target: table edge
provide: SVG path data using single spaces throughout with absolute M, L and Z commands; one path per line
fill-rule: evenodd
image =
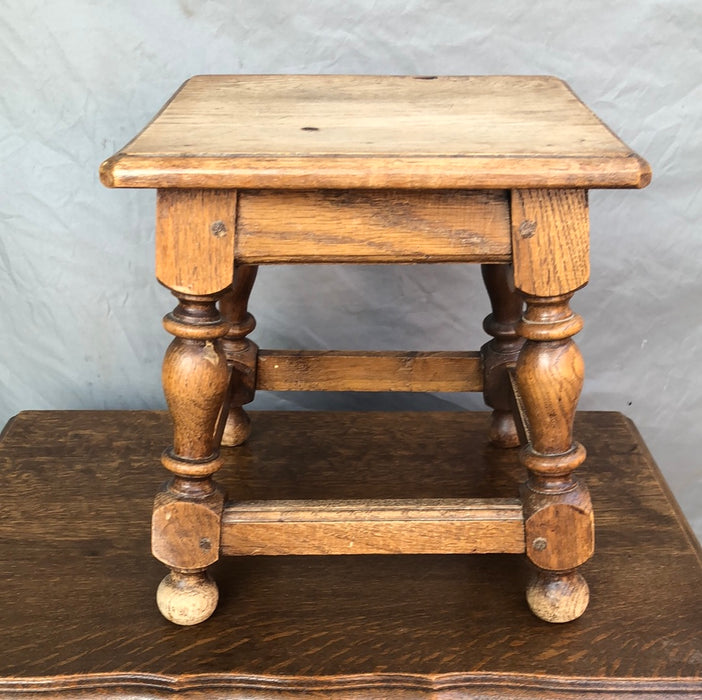
M 381 673 L 331 676 L 262 676 L 232 673 L 175 675 L 119 672 L 115 673 L 89 673 L 67 676 L 12 678 L 0 679 L 0 693 L 9 698 L 33 692 L 41 693 L 42 697 L 84 698 L 86 693 L 95 690 L 104 698 L 133 698 L 136 689 L 149 698 L 167 697 L 176 692 L 180 698 L 201 697 L 203 692 L 216 692 L 218 698 L 236 700 L 255 698 L 298 699 L 302 694 L 337 693 L 346 699 L 387 697 L 388 692 L 412 693 L 412 697 L 450 700 L 459 697 L 542 699 L 544 692 L 557 693 L 560 698 L 605 697 L 632 698 L 651 693 L 660 694 L 667 698 L 682 698 L 699 697 L 702 690 L 702 677 L 685 677 L 650 679 L 636 677 L 616 679 L 474 672 L 442 674 Z

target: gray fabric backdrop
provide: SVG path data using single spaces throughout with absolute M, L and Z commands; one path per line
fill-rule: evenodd
M 697 223 L 702 213 L 700 164 L 702 160 L 702 29 L 700 0 L 487 2 L 423 0 L 271 1 L 179 0 L 3 0 L 0 4 L 0 291 L 2 302 L 0 357 L 0 423 L 22 409 L 123 408 L 162 407 L 159 366 L 168 338 L 159 321 L 174 301 L 153 279 L 153 192 L 105 190 L 97 180 L 98 164 L 137 132 L 187 76 L 199 73 L 235 73 L 554 74 L 562 77 L 622 138 L 651 162 L 655 181 L 646 191 L 592 192 L 592 276 L 590 286 L 576 295 L 573 305 L 587 320 L 579 339 L 588 372 L 581 408 L 623 411 L 635 420 L 699 536 L 702 532 L 702 471 L 698 454 L 702 380 L 698 367 L 702 348 L 702 242 Z M 477 268 L 455 266 L 271 268 L 262 270 L 251 303 L 260 324 L 255 336 L 262 346 L 432 349 L 477 348 L 484 340 L 479 324 L 488 307 Z M 479 407 L 478 396 L 260 395 L 257 407 Z

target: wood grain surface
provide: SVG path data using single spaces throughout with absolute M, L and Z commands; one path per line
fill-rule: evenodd
M 149 554 L 149 525 L 154 487 L 167 476 L 157 458 L 170 437 L 169 418 L 160 412 L 77 412 L 24 412 L 11 423 L 0 442 L 0 557 L 4 565 L 0 601 L 0 697 L 25 698 L 34 691 L 43 698 L 193 698 L 440 698 L 698 698 L 702 696 L 702 569 L 700 550 L 634 427 L 618 413 L 587 413 L 576 416 L 575 437 L 588 445 L 589 459 L 580 471 L 590 486 L 598 524 L 597 554 L 583 567 L 593 598 L 585 615 L 571 624 L 554 626 L 534 618 L 523 599 L 528 569 L 521 555 L 273 557 L 229 557 L 211 567 L 221 590 L 220 606 L 211 618 L 195 628 L 179 628 L 160 617 L 153 594 L 166 569 Z M 486 445 L 490 413 L 397 414 L 296 412 L 252 414 L 253 432 L 247 445 L 223 450 L 224 464 L 219 477 L 232 499 L 363 498 L 515 498 L 522 475 L 516 452 Z
M 326 351 L 260 350 L 257 358 L 256 387 L 260 390 L 285 391 L 343 391 L 462 392 L 481 391 L 483 387 L 482 362 L 479 352 L 463 351 Z
M 511 205 L 514 277 L 514 284 L 522 293 L 545 297 L 571 293 L 588 283 L 590 270 L 589 259 L 589 224 L 587 191 L 571 189 L 567 190 L 512 190 Z
M 523 513 L 520 501 L 516 499 L 393 499 L 299 500 L 246 501 L 228 505 L 223 513 L 221 551 L 225 555 L 277 555 L 374 554 L 452 554 L 521 553 L 525 551 Z
M 287 263 L 306 262 L 342 263 L 492 262 L 509 261 L 511 254 L 509 203 L 506 191 L 461 191 L 447 190 L 422 192 L 390 190 L 376 191 L 277 191 L 257 190 L 240 192 L 236 239 L 236 261 L 246 263 Z
M 251 76 L 197 76 L 187 81 L 141 134 L 101 166 L 101 180 L 110 187 L 315 188 L 397 188 L 644 187 L 650 180 L 650 166 L 617 138 L 559 79 L 547 76 L 412 77 L 388 76 Z
M 196 295 L 217 293 L 228 287 L 233 282 L 235 229 L 236 225 L 236 192 L 200 190 L 160 190 L 157 197 L 156 218 L 156 277 L 163 285 L 176 292 Z

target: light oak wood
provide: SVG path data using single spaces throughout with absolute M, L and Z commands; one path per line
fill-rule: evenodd
M 234 266 L 234 246 L 236 222 L 236 192 L 223 190 L 160 190 L 157 197 L 156 218 L 156 276 L 159 281 L 174 292 L 196 295 L 214 294 L 223 290 L 232 283 Z
M 572 338 L 582 327 L 582 319 L 569 308 L 572 293 L 554 297 L 525 296 L 526 307 L 517 331 L 526 339 L 519 356 L 515 373 L 518 390 L 517 402 L 524 421 L 529 442 L 520 452 L 520 461 L 528 469 L 528 478 L 521 490 L 525 519 L 526 555 L 538 569 L 527 587 L 527 600 L 533 613 L 550 623 L 571 622 L 585 611 L 590 596 L 587 584 L 577 569 L 591 557 L 594 551 L 594 526 L 592 504 L 586 486 L 573 478 L 572 472 L 585 461 L 585 448 L 573 438 L 574 417 L 584 378 L 584 360 Z
M 171 333 L 176 336 L 167 349 L 162 366 L 162 382 L 165 395 L 173 421 L 174 433 L 171 458 L 183 460 L 183 473 L 198 477 L 216 470 L 207 468 L 205 461 L 215 459 L 219 446 L 214 443 L 214 428 L 224 397 L 229 379 L 226 359 L 221 340 L 228 330 L 228 325 L 221 317 L 216 307 L 216 297 L 181 297 L 175 310 L 164 318 L 164 327 Z
M 513 499 L 404 499 L 400 500 L 294 501 L 268 501 L 246 502 L 227 505 L 223 513 L 221 551 L 222 555 L 318 555 L 343 554 L 514 553 L 524 553 L 524 531 L 521 502 Z
M 173 570 L 162 580 L 157 589 L 157 605 L 164 616 L 169 620 L 183 626 L 195 625 L 209 618 L 216 608 L 219 596 L 218 589 L 208 572 L 202 571 L 195 574 L 184 574 Z
M 527 422 L 531 448 L 538 455 L 553 455 L 554 465 L 553 471 L 546 466 L 533 465 L 533 471 L 556 477 L 566 475 L 572 470 L 562 468 L 561 457 L 573 448 L 572 432 L 574 416 L 584 380 L 584 360 L 572 337 L 582 329 L 583 319 L 569 307 L 570 295 L 562 297 L 552 298 L 528 297 L 523 317 L 517 329 L 526 340 L 521 350 L 516 368 L 516 377 Z
M 539 490 L 532 480 L 520 489 L 525 516 L 525 531 L 526 553 L 530 561 L 541 569 L 553 572 L 560 572 L 573 570 L 588 561 L 594 552 L 593 521 L 593 510 L 589 493 L 582 482 L 572 479 L 570 489 L 557 492 L 546 492 Z
M 562 623 L 569 622 L 581 616 L 585 611 L 589 602 L 589 588 L 583 576 L 578 571 L 573 571 L 563 574 L 556 574 L 546 571 L 539 571 L 530 578 L 527 588 L 527 600 L 531 610 L 541 619 L 554 623 Z
M 225 496 L 211 477 L 222 465 L 217 427 L 230 378 L 221 338 L 227 333 L 228 325 L 222 318 L 217 307 L 218 295 L 197 296 L 178 294 L 179 305 L 163 319 L 165 328 L 175 336 L 165 354 L 162 371 L 162 383 L 173 425 L 173 443 L 161 456 L 161 464 L 174 475 L 156 496 L 152 518 L 152 554 L 172 569 L 161 582 L 157 594 L 157 603 L 162 614 L 174 624 L 189 625 L 203 621 L 214 611 L 218 597 L 216 585 L 206 572 L 206 567 L 218 560 L 221 516 Z
M 164 388 L 174 421 L 174 447 L 164 453 L 161 463 L 175 475 L 155 502 L 152 551 L 172 570 L 159 599 L 169 620 L 190 622 L 193 596 L 202 590 L 202 610 L 212 608 L 205 568 L 215 561 L 220 531 L 224 553 L 276 553 L 409 552 L 518 551 L 524 551 L 537 570 L 528 589 L 528 604 L 541 619 L 560 623 L 581 614 L 588 602 L 587 585 L 578 570 L 594 550 L 592 508 L 587 489 L 571 475 L 586 457 L 584 447 L 572 439 L 573 418 L 582 383 L 582 358 L 571 338 L 582 325 L 568 305 L 569 297 L 589 279 L 588 188 L 643 187 L 650 181 L 650 167 L 604 126 L 559 79 L 544 76 L 418 77 L 346 76 L 198 76 L 188 81 L 140 136 L 102 165 L 101 177 L 106 186 L 158 188 L 156 277 L 180 298 L 179 308 L 166 319 L 166 328 L 176 336 L 164 361 Z M 249 436 L 249 420 L 242 406 L 253 398 L 256 387 L 276 390 L 435 391 L 482 390 L 494 411 L 490 439 L 504 448 L 528 439 L 519 457 L 529 479 L 505 517 L 489 517 L 473 503 L 454 508 L 411 500 L 394 506 L 365 500 L 347 503 L 230 504 L 221 530 L 224 497 L 211 476 L 222 465 L 219 443 L 240 444 Z M 258 263 L 409 263 L 481 262 L 493 312 L 483 326 L 493 338 L 479 353 L 260 352 L 247 336 L 255 324 L 246 307 Z M 509 376 L 515 362 L 516 391 L 512 397 Z M 395 441 L 401 454 L 408 437 L 400 432 Z M 304 470 L 314 456 L 312 448 L 297 468 Z M 245 469 L 248 445 L 239 451 Z M 522 295 L 528 304 L 521 321 Z
M 547 297 L 570 293 L 587 284 L 589 277 L 589 225 L 587 192 L 580 190 L 530 190 L 512 190 L 511 209 L 514 270 L 514 281 L 516 288 L 526 294 Z
M 185 494 L 182 488 L 177 491 L 173 489 L 173 482 L 165 483 L 155 497 L 152 519 L 152 554 L 165 565 L 180 571 L 194 571 L 203 570 L 219 559 L 219 544 L 221 537 L 221 517 L 224 504 L 224 492 L 217 488 L 205 492 L 195 493 L 193 487 Z
M 256 389 L 278 391 L 359 391 L 368 392 L 391 391 L 418 392 L 463 392 L 482 391 L 483 383 L 481 355 L 477 352 L 416 352 L 316 351 L 260 350 L 258 356 L 256 379 Z
M 157 117 L 139 136 L 101 166 L 102 183 L 115 187 L 298 188 L 389 188 L 644 187 L 650 180 L 650 166 L 621 142 L 559 79 L 547 76 L 497 76 L 420 78 L 388 76 L 197 76 L 187 81 Z
M 275 191 L 257 190 L 240 192 L 235 255 L 237 262 L 254 263 L 338 262 L 390 263 L 508 261 L 511 254 L 509 204 L 506 191 L 452 191 L 423 192 L 390 190 L 376 191 Z

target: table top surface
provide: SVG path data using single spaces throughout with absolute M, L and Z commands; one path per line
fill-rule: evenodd
M 565 698 L 702 697 L 702 565 L 700 551 L 635 428 L 619 413 L 579 413 L 574 433 L 588 448 L 588 459 L 579 472 L 591 490 L 597 529 L 595 557 L 582 568 L 592 591 L 589 609 L 573 624 L 549 625 L 530 614 L 523 595 L 528 568 L 521 555 L 226 557 L 212 568 L 220 589 L 220 605 L 210 620 L 192 628 L 179 628 L 163 619 L 155 606 L 155 590 L 166 569 L 149 554 L 149 527 L 153 495 L 166 476 L 158 457 L 170 440 L 170 420 L 164 412 L 48 412 L 20 413 L 0 439 L 0 488 L 3 494 L 0 542 L 3 577 L 0 589 L 0 695 L 35 691 L 43 697 L 134 697 L 225 698 L 432 698 Z M 253 412 L 253 434 L 246 446 L 223 449 L 224 466 L 217 477 L 233 499 L 325 498 L 514 497 L 523 474 L 516 450 L 500 450 L 486 445 L 489 413 L 301 413 Z
M 325 188 L 375 187 L 424 188 L 597 187 L 644 187 L 650 180 L 650 166 L 623 143 L 576 97 L 564 81 L 548 76 L 483 76 L 465 77 L 215 75 L 194 77 L 187 81 L 148 126 L 137 137 L 100 167 L 103 184 L 118 187 Z

